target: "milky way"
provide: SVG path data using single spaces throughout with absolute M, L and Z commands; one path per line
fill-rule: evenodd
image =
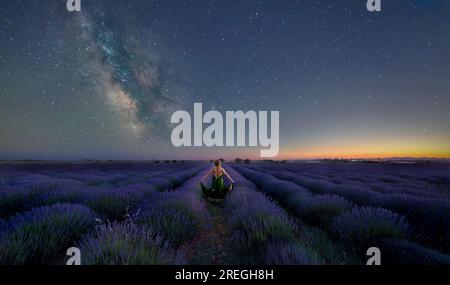
M 98 95 L 103 96 L 120 117 L 122 127 L 127 129 L 133 136 L 144 138 L 150 138 L 156 134 L 167 131 L 168 125 L 168 118 L 176 103 L 174 95 L 169 93 L 167 85 L 171 84 L 164 78 L 164 69 L 155 56 L 148 53 L 139 47 L 139 43 L 127 37 L 115 23 L 106 17 L 97 15 L 92 16 L 84 12 L 78 19 L 78 23 L 81 28 L 81 33 L 78 37 L 84 46 L 89 62 L 82 63 L 90 68 L 91 80 L 93 84 L 97 85 Z

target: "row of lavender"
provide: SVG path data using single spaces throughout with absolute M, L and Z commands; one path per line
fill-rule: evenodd
M 382 248 L 386 262 L 395 263 L 427 263 L 438 264 L 450 262 L 449 256 L 423 246 L 417 243 L 424 243 L 428 246 L 433 246 L 444 252 L 448 249 L 448 219 L 448 206 L 445 202 L 445 198 L 432 200 L 436 204 L 432 207 L 429 201 L 424 198 L 395 194 L 375 192 L 369 192 L 363 188 L 356 188 L 344 184 L 336 185 L 328 181 L 311 178 L 306 178 L 300 173 L 295 173 L 291 166 L 274 166 L 265 165 L 255 166 L 242 166 L 236 165 L 235 168 L 247 178 L 258 186 L 260 190 L 278 202 L 307 224 L 324 229 L 332 239 L 344 243 L 348 249 L 360 255 L 362 259 L 366 255 L 364 250 L 374 245 Z M 417 201 L 425 203 L 419 205 Z M 290 170 L 283 169 L 289 167 Z
M 78 164 L 78 169 L 53 168 L 47 169 L 43 167 L 37 171 L 30 172 L 28 168 L 12 169 L 3 169 L 0 179 L 0 219 L 5 219 L 19 212 L 30 210 L 31 208 L 59 203 L 99 203 L 93 208 L 102 207 L 108 207 L 107 203 L 123 204 L 119 200 L 125 201 L 125 208 L 129 205 L 127 200 L 135 200 L 135 194 L 128 197 L 127 192 L 132 194 L 138 190 L 147 190 L 151 189 L 163 191 L 180 185 L 182 181 L 198 168 L 198 165 L 161 167 L 153 166 L 135 170 L 111 169 L 102 170 L 98 169 L 90 169 L 86 170 L 84 164 Z M 110 210 L 107 214 L 113 218 L 123 215 L 123 206 L 118 205 L 117 214 L 114 214 L 114 205 L 109 205 Z M 103 195 L 106 201 L 93 199 L 93 196 L 101 198 Z
M 444 183 L 450 179 L 442 174 L 442 167 L 439 168 L 440 172 L 432 171 L 428 168 L 420 167 L 421 172 L 417 174 L 417 168 L 403 166 L 399 174 L 387 173 L 380 174 L 375 171 L 386 170 L 381 167 L 371 166 L 370 180 L 361 175 L 358 183 L 350 183 L 345 178 L 348 174 L 342 170 L 338 181 L 324 178 L 315 174 L 315 179 L 304 174 L 303 164 L 298 166 L 289 166 L 286 171 L 281 167 L 276 170 L 266 166 L 256 168 L 256 170 L 269 173 L 277 178 L 293 182 L 317 194 L 328 194 L 337 195 L 357 204 L 364 206 L 383 207 L 406 216 L 409 222 L 414 225 L 412 235 L 414 240 L 418 242 L 445 252 L 450 253 L 450 183 Z M 412 173 L 419 176 L 411 179 L 408 183 L 400 179 L 394 179 L 396 175 L 412 177 Z M 371 183 L 375 179 L 381 179 L 385 182 Z M 391 177 L 390 181 L 386 182 L 386 177 Z M 419 187 L 417 188 L 411 187 L 411 183 Z M 339 168 L 335 167 L 332 171 L 336 172 Z M 359 168 L 357 174 L 362 174 Z M 357 166 L 361 169 L 365 166 Z
M 258 191 L 257 187 L 232 168 L 228 170 L 237 182 L 236 187 L 224 204 L 224 213 L 227 217 L 231 233 L 232 249 L 237 253 L 242 264 L 267 265 L 344 264 L 358 264 L 358 261 L 345 251 L 340 243 L 331 241 L 322 230 L 308 226 L 296 219 L 291 217 L 280 207 L 274 202 L 269 200 L 267 196 Z
M 88 173 L 79 174 L 56 172 L 55 176 L 73 176 L 70 183 L 61 183 L 61 179 L 67 178 L 45 176 L 46 182 L 41 184 L 34 180 L 30 184 L 16 183 L 21 178 L 15 173 L 9 173 L 6 180 L 3 174 L 0 195 L 1 210 L 0 231 L 0 264 L 64 264 L 66 248 L 75 245 L 82 249 L 83 257 L 83 264 L 169 264 L 183 262 L 182 244 L 193 236 L 198 223 L 200 207 L 194 203 L 198 200 L 191 191 L 177 191 L 181 189 L 194 189 L 193 184 L 197 177 L 183 184 L 187 180 L 200 172 L 205 166 L 184 166 L 183 170 L 161 169 L 153 172 L 146 169 L 139 174 L 135 171 L 127 174 L 131 180 L 128 185 L 114 186 L 107 182 L 113 180 L 101 179 L 104 183 L 94 186 L 86 183 Z M 99 176 L 116 175 L 108 171 L 104 173 L 98 173 Z M 43 179 L 42 174 L 36 174 Z
M 443 163 L 417 164 L 374 164 L 354 163 L 350 164 L 320 163 L 315 164 L 301 163 L 279 165 L 263 164 L 261 168 L 268 171 L 282 171 L 286 173 L 292 173 L 305 179 L 310 179 L 314 181 L 325 181 L 337 185 L 364 187 L 377 192 L 386 193 L 407 194 L 422 197 L 428 197 L 450 199 L 450 163 Z
M 200 229 L 202 221 L 209 215 L 202 206 L 198 194 L 198 181 L 204 174 L 203 170 L 179 187 L 173 191 L 159 192 L 153 192 L 137 207 L 137 211 L 122 222 L 115 222 L 102 225 L 82 238 L 76 245 L 86 254 L 84 260 L 85 264 L 104 265 L 153 265 L 176 264 L 186 264 L 190 262 L 189 257 L 185 249 L 192 241 Z

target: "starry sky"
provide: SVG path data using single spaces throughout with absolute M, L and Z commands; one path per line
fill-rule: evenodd
M 280 112 L 280 159 L 339 157 L 390 157 L 394 156 L 429 157 L 450 157 L 450 0 L 382 0 L 382 13 L 368 13 L 365 0 L 231 1 L 220 0 L 164 1 L 136 0 L 82 0 L 82 12 L 70 14 L 66 9 L 66 0 L 1 0 L 0 5 L 0 159 L 186 159 L 258 157 L 260 148 L 174 148 L 170 140 L 171 129 L 170 118 L 175 110 L 192 111 L 194 102 L 202 102 L 205 110 L 231 111 L 263 110 Z

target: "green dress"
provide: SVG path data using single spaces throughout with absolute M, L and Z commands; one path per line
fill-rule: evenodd
M 213 176 L 211 188 L 207 188 L 202 182 L 201 185 L 203 195 L 206 199 L 212 202 L 221 202 L 232 189 L 232 184 L 228 187 L 227 188 L 224 182 L 223 174 L 218 177 Z

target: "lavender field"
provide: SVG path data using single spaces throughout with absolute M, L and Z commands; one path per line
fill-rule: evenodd
M 66 252 L 69 247 L 79 247 L 83 265 L 130 265 L 134 264 L 153 265 L 199 264 L 206 265 L 244 264 L 255 265 L 326 265 L 365 264 L 368 258 L 366 252 L 369 247 L 377 247 L 382 251 L 382 264 L 450 264 L 450 165 L 446 163 L 412 164 L 310 163 L 231 163 L 224 166 L 237 183 L 234 190 L 221 205 L 208 203 L 201 197 L 200 180 L 212 165 L 198 162 L 166 162 L 157 163 L 94 162 L 74 163 L 0 163 L 0 264 L 65 264 L 67 260 Z

